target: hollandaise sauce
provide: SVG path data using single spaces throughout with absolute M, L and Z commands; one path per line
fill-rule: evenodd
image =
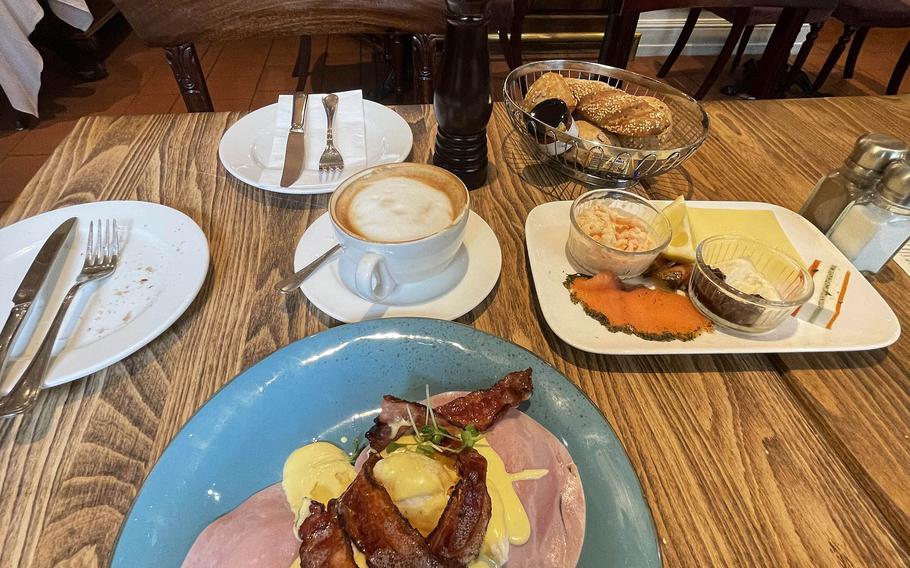
M 403 436 L 397 441 L 400 446 L 393 453 L 383 452 L 383 458 L 374 468 L 375 479 L 381 483 L 405 518 L 424 536 L 429 535 L 435 527 L 448 501 L 451 491 L 458 479 L 454 458 L 441 454 L 425 455 L 411 450 L 418 442 L 413 436 Z M 548 474 L 547 470 L 526 470 L 509 474 L 499 454 L 482 439 L 473 446 L 487 460 L 487 488 L 492 504 L 491 515 L 480 556 L 470 568 L 498 568 L 508 561 L 509 546 L 525 544 L 530 537 L 531 529 L 527 514 L 512 485 L 513 481 L 538 479 Z M 283 486 L 290 505 L 297 515 L 297 528 L 308 514 L 310 501 L 325 503 L 340 496 L 356 475 L 348 455 L 338 447 L 326 442 L 315 442 L 293 452 L 286 461 L 283 474 Z M 366 566 L 363 555 L 355 548 L 355 556 L 358 566 Z
M 297 449 L 287 458 L 283 470 L 282 486 L 289 504 L 296 517 L 294 529 L 296 535 L 301 523 L 309 514 L 309 507 L 312 500 L 325 505 L 330 500 L 340 497 L 356 476 L 356 472 L 350 461 L 350 457 L 341 449 L 331 443 L 323 442 L 315 442 Z M 367 568 L 365 557 L 360 551 L 352 547 L 356 564 L 362 568 Z M 300 568 L 299 559 L 295 559 L 290 568 Z

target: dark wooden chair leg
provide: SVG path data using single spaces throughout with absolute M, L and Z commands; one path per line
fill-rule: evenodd
M 843 33 L 834 46 L 831 52 L 819 72 L 813 85 L 813 92 L 818 92 L 823 85 L 827 78 L 839 59 L 851 37 L 856 32 L 857 28 L 853 26 L 845 25 Z
M 188 112 L 213 112 L 214 108 L 209 94 L 203 72 L 193 43 L 188 43 L 164 48 L 168 62 L 173 72 Z
M 630 59 L 632 46 L 634 42 L 634 35 L 639 19 L 640 13 L 636 12 L 608 16 L 603 39 L 598 59 L 598 63 L 620 68 L 626 68 Z
M 692 8 L 689 12 L 686 20 L 678 38 L 675 44 L 667 58 L 662 65 L 657 73 L 657 77 L 663 78 L 667 75 L 687 44 L 696 24 L 702 10 L 701 8 Z
M 414 61 L 416 68 L 414 86 L 416 99 L 419 104 L 433 104 L 433 78 L 437 39 L 435 36 L 428 34 L 415 34 L 413 39 Z
M 889 81 L 886 92 L 887 95 L 895 95 L 897 94 L 904 76 L 910 66 L 910 41 L 908 41 L 897 63 Z
M 391 39 L 391 55 L 393 74 L 393 90 L 400 103 L 403 92 L 405 78 L 404 76 L 405 60 L 404 47 L 405 35 L 395 33 Z
M 311 36 L 307 35 L 303 35 L 299 37 L 298 53 L 295 64 L 293 75 L 298 78 L 296 91 L 304 91 L 309 74 L 312 46 Z
M 803 65 L 804 65 L 823 26 L 824 22 L 810 23 L 810 29 L 794 61 L 786 78 L 783 90 L 785 92 L 800 79 Z
M 843 74 L 843 79 L 850 79 L 854 76 L 855 65 L 864 42 L 869 31 L 869 27 L 863 27 L 858 30 L 850 45 L 846 62 Z
M 754 30 L 754 25 L 750 25 L 745 27 L 742 35 L 739 41 L 738 46 L 731 65 L 731 73 L 734 73 L 738 67 L 747 48 L 752 34 Z
M 516 66 L 512 59 L 512 48 L 509 34 L 504 30 L 501 29 L 497 31 L 501 50 L 508 66 L 510 70 L 515 68 Z
M 709 91 L 719 76 L 729 60 L 732 54 L 734 49 L 739 42 L 742 36 L 751 11 L 751 8 L 736 8 L 731 30 L 729 33 L 720 53 L 716 59 L 708 74 L 693 97 L 698 100 L 702 99 Z
M 781 95 L 786 77 L 785 72 L 788 60 L 796 39 L 809 12 L 807 8 L 784 7 L 755 70 L 748 82 L 748 93 L 759 99 L 775 98 Z
M 513 18 L 509 35 L 510 55 L 511 57 L 510 70 L 522 65 L 523 55 L 523 48 L 522 37 L 524 20 L 530 8 L 531 0 L 515 0 L 513 8 Z

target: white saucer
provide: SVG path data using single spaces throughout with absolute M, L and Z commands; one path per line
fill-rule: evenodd
M 453 320 L 463 315 L 481 303 L 494 287 L 499 277 L 502 259 L 500 246 L 493 231 L 481 217 L 472 211 L 467 224 L 464 243 L 450 266 L 442 273 L 426 281 L 401 286 L 392 293 L 385 304 L 375 304 L 362 298 L 352 291 L 353 267 L 339 260 L 342 253 L 337 253 L 327 261 L 302 284 L 301 289 L 307 298 L 319 309 L 335 319 L 348 323 L 374 319 L 406 316 Z M 327 212 L 309 226 L 301 238 L 295 252 L 294 265 L 296 271 L 334 245 L 336 241 L 330 218 Z
M 328 184 L 306 184 L 299 181 L 287 188 L 261 184 L 259 180 L 269 159 L 274 139 L 277 133 L 276 121 L 277 103 L 256 110 L 244 116 L 230 127 L 222 137 L 219 147 L 219 159 L 230 174 L 248 184 L 269 191 L 288 194 L 315 194 L 332 192 L 344 179 L 360 171 L 352 168 L 345 169 L 342 176 Z M 366 164 L 364 168 L 387 163 L 403 162 L 410 153 L 413 142 L 413 134 L 407 122 L 396 112 L 380 104 L 367 100 L 363 100 L 366 141 Z
M 205 235 L 195 222 L 180 211 L 157 204 L 139 201 L 101 201 L 53 210 L 0 229 L 0 319 L 5 321 L 13 295 L 39 248 L 54 229 L 68 217 L 79 217 L 77 234 L 41 311 L 33 309 L 14 348 L 0 392 L 8 390 L 30 361 L 65 294 L 81 269 L 90 220 L 113 218 L 117 220 L 122 241 L 121 260 L 112 276 L 82 290 L 70 310 L 55 348 L 55 356 L 43 382 L 44 387 L 60 385 L 105 368 L 133 353 L 166 331 L 192 302 L 204 282 L 209 266 L 209 250 Z

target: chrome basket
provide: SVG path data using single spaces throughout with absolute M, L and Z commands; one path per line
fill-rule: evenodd
M 663 83 L 629 71 L 589 62 L 562 60 L 551 60 L 529 63 L 514 69 L 506 78 L 503 91 L 504 104 L 515 129 L 522 133 L 521 138 L 528 148 L 557 170 L 587 184 L 612 187 L 628 187 L 639 179 L 656 176 L 676 168 L 692 155 L 705 140 L 709 129 L 709 118 L 700 104 L 689 96 Z M 636 139 L 634 145 L 624 138 L 624 143 L 638 147 L 622 147 L 580 139 L 548 125 L 532 117 L 522 109 L 522 102 L 531 85 L 541 76 L 549 72 L 557 72 L 566 77 L 601 81 L 635 95 L 648 95 L 662 100 L 672 111 L 671 126 L 659 136 Z

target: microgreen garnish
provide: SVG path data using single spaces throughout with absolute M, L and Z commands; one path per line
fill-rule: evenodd
M 362 451 L 364 447 L 364 443 L 361 436 L 356 436 L 353 442 L 353 448 L 350 454 L 350 461 L 353 465 Z
M 424 455 L 431 456 L 437 453 L 442 454 L 447 453 L 456 454 L 474 446 L 483 436 L 474 425 L 467 425 L 463 430 L 453 426 L 443 427 L 439 426 L 430 403 L 429 388 L 427 384 L 425 405 L 426 409 L 424 425 L 418 429 L 410 408 L 406 406 L 408 417 L 416 442 L 409 444 L 397 442 L 391 442 L 386 449 L 389 454 L 403 448 L 411 448 L 415 451 Z M 458 445 L 450 443 L 456 441 Z

